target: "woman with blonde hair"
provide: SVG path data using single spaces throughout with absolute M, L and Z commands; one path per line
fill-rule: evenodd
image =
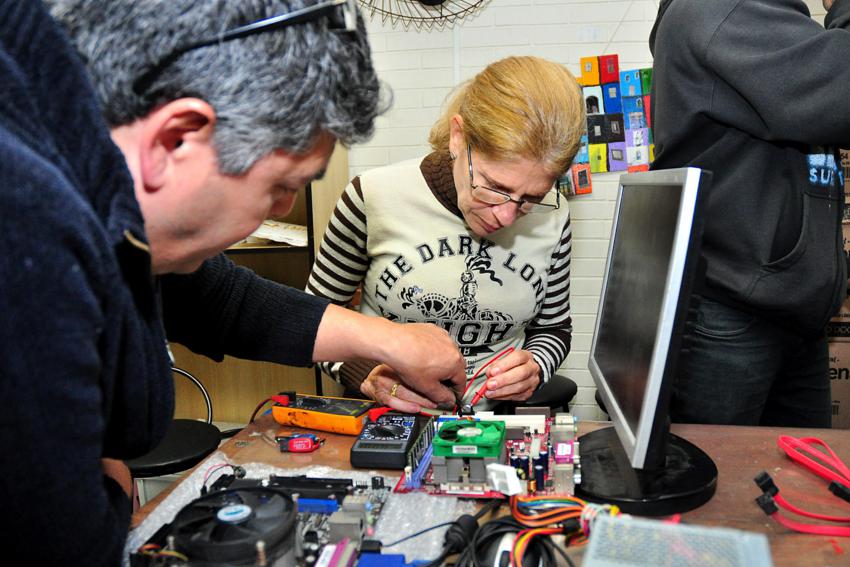
M 579 84 L 564 66 L 536 57 L 511 57 L 492 63 L 453 94 L 430 134 L 431 154 L 366 172 L 351 181 L 337 204 L 307 286 L 307 291 L 347 305 L 361 287 L 360 311 L 401 322 L 434 322 L 454 338 L 466 360 L 468 383 L 462 399 L 482 410 L 504 400 L 524 401 L 553 375 L 569 352 L 571 329 L 569 290 L 571 235 L 568 206 L 555 184 L 577 154 L 585 123 L 584 104 Z M 392 368 L 378 361 L 323 364 L 323 369 L 345 385 L 394 408 L 411 413 L 436 404 L 401 383 Z

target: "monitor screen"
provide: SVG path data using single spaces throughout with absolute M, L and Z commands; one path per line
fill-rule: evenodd
M 670 469 L 670 451 L 678 451 L 677 442 L 682 441 L 710 460 L 698 448 L 670 434 L 667 408 L 675 376 L 682 333 L 686 321 L 691 292 L 697 272 L 702 226 L 702 211 L 708 175 L 698 169 L 685 169 L 634 173 L 621 176 L 598 312 L 588 365 L 606 409 L 614 425 L 616 460 L 623 461 L 633 470 L 656 471 Z M 596 474 L 588 460 L 587 445 L 582 443 L 583 476 Z M 683 460 L 700 467 L 711 467 L 695 457 L 687 456 Z M 591 460 L 608 458 L 591 454 Z M 655 496 L 641 495 L 641 499 L 649 500 Z M 588 485 L 599 479 L 589 477 Z M 678 453 L 673 460 L 682 461 Z M 626 469 L 622 474 L 634 474 Z

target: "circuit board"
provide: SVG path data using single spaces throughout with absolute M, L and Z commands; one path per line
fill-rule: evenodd
M 262 479 L 237 478 L 233 475 L 222 475 L 210 488 L 206 497 L 249 490 L 265 490 L 270 493 L 280 493 L 291 499 L 297 509 L 292 552 L 294 563 L 300 567 L 313 567 L 322 564 L 322 555 L 327 549 L 356 554 L 357 550 L 367 548 L 382 510 L 391 491 L 380 476 L 373 476 L 370 483 L 359 483 L 343 478 L 314 478 L 303 476 L 273 476 Z M 146 553 L 150 548 L 167 550 L 173 527 L 167 523 L 138 551 L 130 556 L 131 567 L 146 567 L 196 564 L 189 553 Z M 245 557 L 250 558 L 253 548 L 248 546 Z M 221 526 L 221 522 L 217 522 L 217 531 Z
M 426 452 L 416 468 L 408 467 L 394 489 L 397 493 L 422 492 L 437 496 L 491 499 L 505 497 L 505 482 L 509 482 L 511 488 L 507 492 L 524 495 L 572 494 L 576 483 L 580 482 L 579 444 L 575 437 L 577 426 L 575 419 L 569 414 L 559 414 L 550 418 L 547 408 L 539 408 L 539 413 L 510 416 L 500 416 L 487 412 L 480 412 L 468 420 L 468 425 L 454 425 L 453 429 L 460 433 L 452 432 L 449 445 L 453 452 L 442 450 L 438 447 L 443 427 L 452 427 L 457 418 L 440 417 L 435 424 L 434 444 Z M 470 447 L 486 434 L 487 423 L 495 422 L 504 423 L 504 434 L 498 455 L 473 455 Z M 482 433 L 476 437 L 477 430 Z

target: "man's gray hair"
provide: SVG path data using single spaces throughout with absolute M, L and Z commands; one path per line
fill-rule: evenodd
M 188 51 L 166 66 L 142 96 L 133 92 L 133 82 L 174 49 L 248 23 L 317 3 L 299 0 L 45 0 L 54 17 L 64 25 L 90 71 L 109 125 L 126 125 L 150 113 L 156 106 L 184 97 L 197 97 L 209 103 L 217 113 L 215 140 L 221 172 L 239 174 L 246 172 L 257 160 L 277 149 L 298 153 L 311 149 L 323 131 L 348 145 L 368 139 L 373 132 L 375 117 L 387 108 L 372 62 L 363 21 L 359 16 L 357 33 L 329 29 L 327 17 L 281 29 L 265 30 L 254 35 Z

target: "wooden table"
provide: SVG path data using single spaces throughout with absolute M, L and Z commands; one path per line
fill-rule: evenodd
M 805 509 L 838 516 L 850 516 L 850 505 L 843 503 L 828 491 L 827 482 L 790 461 L 776 445 L 777 436 L 784 434 L 800 437 L 818 437 L 827 443 L 844 460 L 850 462 L 850 431 L 826 429 L 817 430 L 676 424 L 671 431 L 697 445 L 712 457 L 718 468 L 718 486 L 715 496 L 703 506 L 683 515 L 683 521 L 694 524 L 726 527 L 763 533 L 769 538 L 774 565 L 778 567 L 850 565 L 850 538 L 819 536 L 792 533 L 765 515 L 753 501 L 761 492 L 752 480 L 760 471 L 767 470 L 787 500 Z M 292 428 L 279 428 L 269 416 L 264 416 L 222 445 L 221 450 L 235 463 L 260 462 L 279 467 L 304 467 L 312 465 L 323 465 L 345 470 L 349 468 L 349 450 L 355 437 L 322 433 L 327 441 L 322 448 L 311 454 L 281 453 L 258 434 L 264 432 L 273 435 L 280 430 L 297 431 Z M 167 491 L 145 505 L 133 518 L 134 527 L 167 495 Z M 585 422 L 580 425 L 580 433 L 596 429 L 606 424 Z M 388 475 L 397 476 L 399 471 L 386 471 Z

